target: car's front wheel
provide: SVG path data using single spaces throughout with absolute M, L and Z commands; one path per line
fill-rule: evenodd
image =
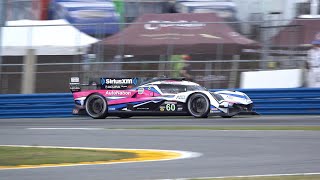
M 197 118 L 204 118 L 208 117 L 209 112 L 210 108 L 210 104 L 209 100 L 206 95 L 205 95 L 201 93 L 194 93 L 189 99 L 187 103 L 189 113 L 193 116 Z
M 107 101 L 102 95 L 98 94 L 92 94 L 87 98 L 85 106 L 86 111 L 89 116 L 95 119 L 103 119 L 107 117 L 108 113 L 108 106 Z

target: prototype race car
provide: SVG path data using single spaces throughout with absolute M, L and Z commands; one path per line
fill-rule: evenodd
M 203 87 L 196 83 L 184 80 L 183 78 L 155 78 L 138 84 L 138 78 L 100 78 L 100 83 L 94 82 L 90 84 L 80 84 L 78 77 L 72 77 L 70 84 L 70 89 L 73 94 L 75 105 L 73 110 L 73 114 L 85 114 L 95 119 L 103 119 L 109 116 L 117 116 L 123 118 L 128 118 L 134 116 L 157 116 L 162 115 L 166 116 L 171 115 L 190 115 L 197 118 L 206 118 L 210 115 L 217 115 L 225 118 L 229 118 L 239 114 L 257 114 L 253 111 L 253 101 L 245 94 L 238 91 L 224 91 L 210 92 Z M 96 86 L 95 90 L 81 90 L 81 86 Z

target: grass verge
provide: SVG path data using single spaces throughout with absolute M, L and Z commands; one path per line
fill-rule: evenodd
M 123 152 L 102 150 L 80 149 L 55 148 L 26 147 L 14 147 L 0 146 L 0 166 L 7 166 L 30 165 L 52 164 L 73 163 L 87 162 L 102 161 L 108 161 L 124 159 L 131 158 L 135 158 L 137 154 L 129 152 Z
M 211 127 L 207 126 L 156 126 L 152 127 L 141 127 L 123 128 L 120 129 L 130 129 L 149 130 L 294 130 L 313 131 L 320 131 L 320 126 L 209 126 Z M 118 129 L 116 128 L 109 128 L 112 129 Z
M 297 175 L 293 176 L 283 176 L 265 177 L 251 177 L 227 178 L 223 178 L 223 180 L 318 180 L 320 179 L 320 175 Z M 205 179 L 203 178 L 201 179 L 189 179 L 192 180 L 216 180 L 219 178 L 209 178 Z

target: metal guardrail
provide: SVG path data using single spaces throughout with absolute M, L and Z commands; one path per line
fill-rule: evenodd
M 246 93 L 254 102 L 254 110 L 263 115 L 320 115 L 320 88 L 294 88 L 292 89 L 235 89 Z M 14 94 L 0 95 L 0 118 L 47 118 L 68 117 L 72 117 L 73 99 L 71 93 L 52 93 L 48 94 L 31 94 L 27 95 L 19 94 Z

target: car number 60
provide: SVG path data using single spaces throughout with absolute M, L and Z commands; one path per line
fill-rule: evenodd
M 166 104 L 166 110 L 169 111 L 175 111 L 176 109 L 176 108 L 175 104 Z

